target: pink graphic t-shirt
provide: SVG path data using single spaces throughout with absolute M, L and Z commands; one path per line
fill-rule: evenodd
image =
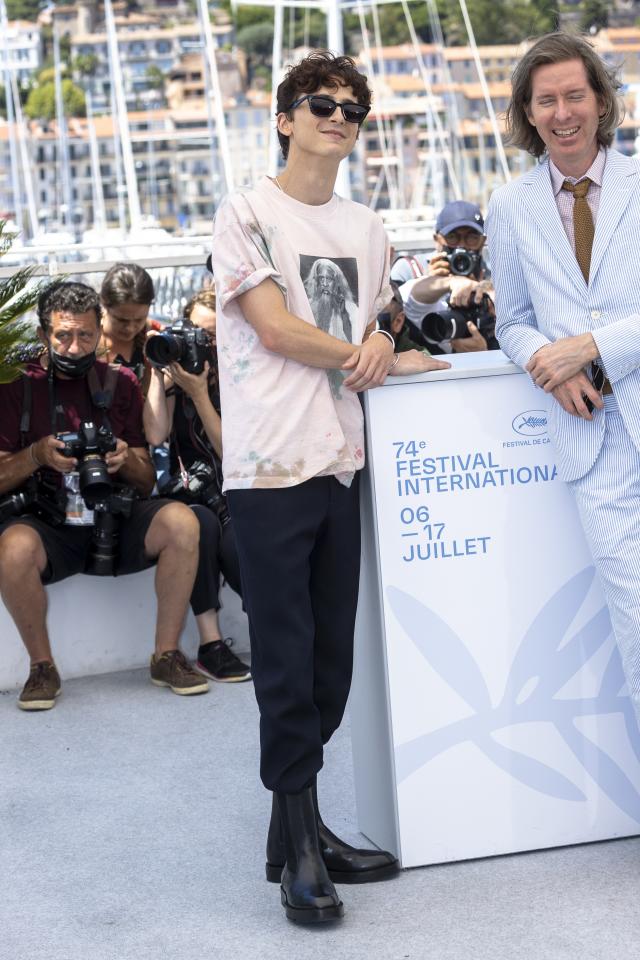
M 347 373 L 310 367 L 266 350 L 243 314 L 236 298 L 270 277 L 282 291 L 289 312 L 347 342 L 360 345 L 366 328 L 392 296 L 388 284 L 388 246 L 381 219 L 368 208 L 334 195 L 328 203 L 313 207 L 287 196 L 266 176 L 251 190 L 226 197 L 214 219 L 213 260 L 217 299 L 217 336 L 222 416 L 224 489 L 291 486 L 320 475 L 334 475 L 347 486 L 364 463 L 363 417 L 358 395 L 342 387 Z

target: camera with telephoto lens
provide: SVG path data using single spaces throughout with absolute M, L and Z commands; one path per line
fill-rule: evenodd
M 105 499 L 112 490 L 112 482 L 104 460 L 105 453 L 116 450 L 116 440 L 111 431 L 103 427 L 97 428 L 94 423 L 88 421 L 80 424 L 79 431 L 58 434 L 56 438 L 64 443 L 64 447 L 59 450 L 62 456 L 78 459 L 79 490 L 88 507 L 93 508 L 95 502 Z
M 450 307 L 450 294 L 443 301 L 446 307 L 439 311 L 433 311 L 425 315 L 422 320 L 421 327 L 422 333 L 427 343 L 440 343 L 455 339 L 472 336 L 467 326 L 469 321 L 473 322 L 484 337 L 493 336 L 495 328 L 495 319 L 490 308 L 490 298 L 485 293 L 479 303 L 474 303 L 467 307 Z
M 165 328 L 162 332 L 149 337 L 145 344 L 145 356 L 151 365 L 158 368 L 163 368 L 174 362 L 179 364 L 187 373 L 196 374 L 202 373 L 206 361 L 213 365 L 214 358 L 209 336 L 207 332 L 185 320 L 178 320 L 172 326 Z
M 215 468 L 203 461 L 194 461 L 184 476 L 180 475 L 171 478 L 161 491 L 161 495 L 189 504 L 199 504 L 209 507 L 217 516 L 222 526 L 226 525 L 230 520 L 226 499 L 220 490 Z
M 0 524 L 26 513 L 41 519 L 55 527 L 64 524 L 66 519 L 66 493 L 63 489 L 49 484 L 41 478 L 31 477 L 21 490 L 0 499 Z
M 476 275 L 481 265 L 481 253 L 468 250 L 462 247 L 452 249 L 448 249 L 445 253 L 452 274 L 466 277 Z
M 118 546 L 121 517 L 127 518 L 131 516 L 132 506 L 137 497 L 136 491 L 128 486 L 112 490 L 105 498 L 95 501 L 92 505 L 94 513 L 94 525 L 90 551 L 85 572 L 99 576 L 112 576 L 115 572 L 115 566 L 118 554 Z

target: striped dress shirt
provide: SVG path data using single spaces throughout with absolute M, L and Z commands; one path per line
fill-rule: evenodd
M 592 179 L 586 196 L 592 215 L 594 228 L 596 224 L 606 158 L 606 151 L 601 147 L 596 157 L 588 171 L 582 176 L 578 178 L 567 176 L 561 173 L 552 160 L 549 160 L 549 168 L 553 191 L 563 227 L 575 253 L 574 223 L 573 219 L 574 197 L 570 192 L 562 189 L 565 180 L 575 184 L 586 178 Z

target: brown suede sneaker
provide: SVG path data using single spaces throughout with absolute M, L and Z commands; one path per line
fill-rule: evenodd
M 31 667 L 29 677 L 18 699 L 18 707 L 23 710 L 34 711 L 51 709 L 55 704 L 55 700 L 61 690 L 61 682 L 59 674 L 54 664 L 49 662 L 38 662 Z
M 170 687 L 173 692 L 180 695 L 190 695 L 204 693 L 209 690 L 209 685 L 202 675 L 193 668 L 180 650 L 172 650 L 158 657 L 154 654 L 151 658 L 150 665 L 151 682 L 158 686 Z

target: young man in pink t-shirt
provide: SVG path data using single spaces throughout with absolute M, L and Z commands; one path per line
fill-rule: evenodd
M 366 207 L 338 197 L 333 191 L 339 163 L 352 151 L 372 96 L 365 80 L 350 59 L 319 52 L 292 67 L 277 92 L 277 126 L 286 166 L 279 178 L 263 178 L 252 190 L 227 197 L 216 215 L 213 260 L 219 308 L 217 334 L 222 409 L 224 486 L 236 533 L 252 646 L 252 670 L 260 713 L 262 781 L 274 796 L 267 848 L 267 878 L 281 883 L 282 902 L 289 920 L 314 923 L 342 916 L 343 908 L 332 881 L 357 882 L 384 879 L 397 873 L 397 860 L 386 852 L 353 849 L 324 826 L 317 807 L 316 776 L 323 763 L 323 747 L 341 722 L 350 686 L 360 558 L 358 472 L 364 464 L 363 418 L 357 392 L 381 385 L 389 373 L 409 373 L 449 366 L 415 351 L 395 356 L 392 338 L 375 327 L 375 317 L 392 297 L 388 284 L 388 247 L 381 219 Z

